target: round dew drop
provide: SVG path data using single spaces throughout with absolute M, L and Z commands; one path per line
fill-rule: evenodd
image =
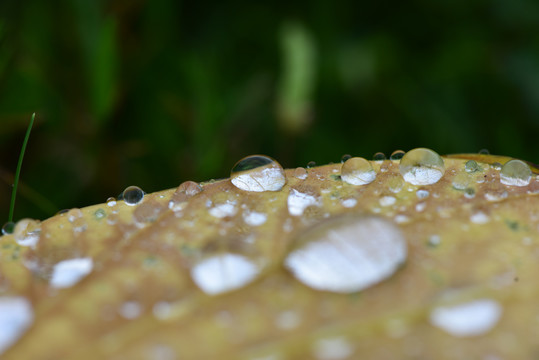
M 530 183 L 532 176 L 532 172 L 528 164 L 520 160 L 515 159 L 509 161 L 502 166 L 500 173 L 500 180 L 502 184 L 512 186 L 526 186 Z
M 405 154 L 405 152 L 401 150 L 395 150 L 390 156 L 390 160 L 397 161 L 397 160 L 401 160 L 402 158 Z
M 350 214 L 333 217 L 308 229 L 295 240 L 296 246 L 288 255 L 285 260 L 285 267 L 302 283 L 314 289 L 342 293 L 348 293 L 360 291 L 380 282 L 392 276 L 402 263 L 406 260 L 407 254 L 406 242 L 398 227 L 388 220 L 379 217 L 355 215 Z
M 466 162 L 465 167 L 465 171 L 469 173 L 471 173 L 476 172 L 481 170 L 477 162 L 473 160 L 470 160 Z
M 261 155 L 252 155 L 244 158 L 235 164 L 231 171 L 231 181 L 234 186 L 241 190 L 255 192 L 274 191 L 278 191 L 282 189 L 286 182 L 286 177 L 282 166 L 276 161 L 269 157 Z
M 143 199 L 144 197 L 144 191 L 138 187 L 136 186 L 129 186 L 123 191 L 122 196 L 123 199 L 126 204 L 132 206 L 139 204 Z
M 15 228 L 15 223 L 13 222 L 7 222 L 3 225 L 2 230 L 2 235 L 5 235 L 12 234 Z
M 444 162 L 440 155 L 432 150 L 424 148 L 416 148 L 406 153 L 400 161 L 400 171 L 405 181 L 414 185 L 429 185 L 438 182 L 444 174 L 445 170 Z
M 381 152 L 378 152 L 373 155 L 373 160 L 376 161 L 382 161 L 386 160 L 386 158 L 385 154 Z
M 359 157 L 351 158 L 344 163 L 341 168 L 341 179 L 345 182 L 349 184 L 356 185 L 363 185 L 368 184 L 374 181 L 376 177 L 376 174 L 372 166 L 369 161 L 363 158 Z

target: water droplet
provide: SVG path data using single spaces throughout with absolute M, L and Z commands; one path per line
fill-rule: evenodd
M 243 216 L 245 223 L 251 226 L 259 226 L 265 223 L 267 219 L 267 214 L 253 211 L 247 211 L 243 213 Z
M 342 165 L 341 172 L 341 177 L 344 182 L 354 185 L 363 185 L 368 184 L 375 180 L 376 174 L 370 162 L 363 158 L 359 157 L 355 157 L 348 160 Z
M 319 201 L 317 197 L 304 193 L 299 192 L 295 189 L 291 189 L 290 193 L 287 199 L 287 202 L 289 213 L 294 216 L 298 216 L 302 215 L 304 211 L 307 207 L 315 205 L 319 205 Z
M 7 349 L 15 343 L 30 326 L 32 324 L 34 317 L 33 310 L 30 302 L 25 297 L 19 297 L 5 296 L 0 298 L 0 354 L 4 353 Z
M 114 207 L 116 204 L 117 203 L 115 198 L 114 197 L 110 197 L 106 200 L 107 206 L 112 207 Z
M 208 295 L 214 295 L 240 288 L 253 281 L 259 272 L 259 267 L 249 259 L 241 255 L 228 253 L 208 257 L 197 263 L 191 270 L 191 277 L 197 286 Z
M 67 214 L 66 213 L 69 222 L 72 223 L 83 216 L 83 214 L 81 210 L 77 208 L 73 208 L 68 211 Z
M 301 234 L 295 241 L 296 246 L 288 255 L 285 260 L 285 265 L 299 281 L 314 289 L 343 293 L 347 293 L 359 291 L 369 287 L 391 276 L 405 260 L 407 255 L 406 242 L 399 229 L 391 222 L 383 218 L 353 214 L 348 214 L 334 217 L 317 224 Z
M 532 176 L 532 172 L 528 164 L 520 160 L 514 159 L 504 164 L 501 170 L 500 175 L 500 180 L 502 184 L 512 186 L 526 186 L 530 183 Z
M 378 152 L 373 155 L 373 160 L 376 161 L 382 161 L 386 160 L 386 158 L 385 154 L 381 152 Z
M 23 219 L 18 221 L 15 227 L 14 232 L 15 239 L 18 244 L 22 246 L 28 246 L 34 248 L 37 244 L 40 238 L 41 230 L 40 222 L 36 220 L 30 219 Z
M 307 163 L 306 168 L 312 168 L 316 166 L 316 162 L 315 161 L 311 161 Z
M 351 343 L 342 337 L 338 337 L 332 338 L 321 339 L 315 342 L 313 350 L 316 359 L 321 360 L 338 360 L 347 358 L 353 354 L 354 349 Z
M 402 189 L 404 186 L 404 181 L 400 175 L 395 175 L 390 177 L 387 181 L 387 185 L 390 191 L 394 193 L 399 193 Z
M 165 210 L 164 206 L 155 201 L 149 201 L 137 207 L 133 213 L 133 219 L 136 225 L 140 227 L 153 222 L 157 220 L 161 213 Z
M 343 207 L 348 208 L 352 208 L 356 206 L 357 204 L 357 200 L 353 198 L 349 198 L 347 199 L 343 199 L 341 203 Z
M 187 205 L 187 201 L 192 197 L 203 191 L 200 185 L 195 182 L 191 181 L 186 181 L 180 184 L 172 196 L 169 202 L 169 208 L 174 211 L 179 211 L 183 209 Z
M 59 210 L 56 214 L 57 215 L 61 215 L 66 213 L 70 210 L 68 209 L 61 209 L 63 210 Z
M 421 189 L 416 192 L 417 199 L 424 199 L 428 197 L 429 195 L 429 191 L 427 190 Z
M 460 173 L 455 176 L 452 181 L 452 185 L 454 189 L 459 190 L 463 190 L 467 188 L 472 180 L 470 176 L 470 175 L 465 172 L 464 173 Z
M 231 181 L 233 185 L 242 190 L 255 192 L 274 191 L 278 191 L 282 189 L 286 182 L 285 172 L 279 163 L 270 157 L 259 155 L 252 155 L 244 158 L 235 164 L 231 172 Z
M 401 160 L 405 153 L 403 150 L 395 150 L 390 156 L 390 160 L 397 161 L 397 160 Z
M 138 204 L 143 200 L 144 196 L 144 191 L 138 187 L 136 186 L 129 186 L 123 191 L 122 196 L 123 199 L 126 205 L 133 206 L 134 206 Z
M 426 206 L 426 203 L 424 202 L 420 202 L 415 205 L 415 209 L 417 212 L 421 212 L 425 210 Z
M 469 173 L 478 172 L 476 171 L 481 171 L 481 169 L 479 165 L 476 161 L 472 160 L 470 160 L 465 163 L 465 171 Z
M 230 217 L 235 215 L 237 211 L 236 203 L 232 201 L 228 200 L 222 203 L 216 204 L 208 210 L 209 214 L 217 218 L 221 218 Z
M 429 237 L 428 241 L 428 245 L 432 247 L 436 247 L 441 243 L 441 239 L 439 235 L 433 235 Z
M 503 168 L 502 167 L 501 163 L 497 162 L 495 162 L 491 164 L 492 168 L 495 170 L 499 171 Z
M 54 265 L 52 276 L 50 281 L 50 285 L 55 288 L 65 288 L 73 286 L 92 271 L 93 267 L 93 260 L 90 258 L 76 258 L 74 259 L 64 260 Z
M 306 169 L 302 167 L 299 167 L 295 169 L 294 173 L 294 177 L 299 178 L 297 179 L 303 180 L 307 178 L 308 174 Z
M 456 337 L 465 337 L 481 335 L 486 333 L 494 327 L 500 318 L 502 313 L 502 307 L 497 301 L 489 299 L 480 299 L 453 306 L 440 306 L 435 308 L 430 314 L 430 321 L 432 325 L 437 327 Z
M 484 212 L 480 211 L 478 211 L 470 216 L 470 220 L 472 223 L 479 224 L 484 224 L 490 221 L 490 219 Z
M 106 217 L 106 211 L 104 209 L 100 208 L 94 212 L 94 215 L 95 219 L 99 220 L 105 217 Z
M 15 223 L 13 222 L 7 222 L 3 225 L 2 230 L 2 234 L 5 235 L 12 234 L 15 228 Z
M 392 196 L 383 196 L 383 197 L 379 199 L 379 201 L 380 205 L 386 207 L 384 206 L 389 206 L 395 204 L 396 200 L 396 198 Z
M 482 155 L 489 155 L 490 153 L 488 149 L 480 149 L 478 153 Z
M 464 191 L 464 196 L 469 199 L 474 198 L 476 193 L 475 189 L 471 188 L 466 188 Z
M 349 154 L 346 154 L 342 156 L 341 159 L 341 163 L 343 163 L 350 159 L 351 158 L 353 157 Z
M 400 171 L 405 181 L 414 185 L 429 185 L 438 182 L 442 177 L 445 171 L 445 167 L 443 159 L 437 153 L 432 150 L 424 148 L 416 148 L 406 153 L 400 161 Z

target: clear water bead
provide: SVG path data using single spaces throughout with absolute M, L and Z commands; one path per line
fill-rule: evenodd
M 5 223 L 2 228 L 2 235 L 5 235 L 12 234 L 15 228 L 15 223 L 11 221 Z
M 397 160 L 401 160 L 405 153 L 403 150 L 395 150 L 390 156 L 390 160 L 397 161 Z
M 350 159 L 351 158 L 353 157 L 349 154 L 346 154 L 342 156 L 341 159 L 341 163 L 343 163 Z
M 214 295 L 240 288 L 254 280 L 260 270 L 258 266 L 246 257 L 238 254 L 229 253 L 225 253 L 208 257 L 197 263 L 191 270 L 191 276 L 196 285 L 204 292 L 209 295 Z
M 286 177 L 282 166 L 276 161 L 269 157 L 261 155 L 252 155 L 244 158 L 235 164 L 231 172 L 231 181 L 233 185 L 242 190 L 255 192 L 274 191 L 278 191 L 282 189 L 286 182 Z
M 138 187 L 136 186 L 129 186 L 123 191 L 122 196 L 123 199 L 126 204 L 132 206 L 139 204 L 143 199 L 144 197 L 144 191 Z
M 310 228 L 301 234 L 295 241 L 296 246 L 288 255 L 285 260 L 285 265 L 300 282 L 314 289 L 342 293 L 348 293 L 360 291 L 390 277 L 407 258 L 407 248 L 405 239 L 399 229 L 390 221 L 380 217 L 349 214 L 331 218 Z
M 373 160 L 376 161 L 382 161 L 386 160 L 386 158 L 385 154 L 381 152 L 378 152 L 373 155 Z
M 509 161 L 502 166 L 500 173 L 500 180 L 502 184 L 512 186 L 526 186 L 530 183 L 532 176 L 532 172 L 528 164 L 520 160 L 515 159 Z
M 344 163 L 341 168 L 341 177 L 343 181 L 349 184 L 356 185 L 363 185 L 368 184 L 375 180 L 376 174 L 370 162 L 363 158 L 359 157 L 351 158 Z
M 405 181 L 414 185 L 429 185 L 438 182 L 444 174 L 445 170 L 444 162 L 440 155 L 432 150 L 425 148 L 416 148 L 406 153 L 400 161 L 400 171 Z
M 195 182 L 191 181 L 186 181 L 180 184 L 176 190 L 173 194 L 170 200 L 168 205 L 171 210 L 176 211 L 182 210 L 185 206 L 189 198 L 190 198 L 203 191 L 200 185 Z
M 470 160 L 465 163 L 465 171 L 469 173 L 480 171 L 481 169 L 477 162 L 473 160 Z
M 294 177 L 296 177 L 298 179 L 303 180 L 307 178 L 308 174 L 306 169 L 302 167 L 299 167 L 294 170 Z

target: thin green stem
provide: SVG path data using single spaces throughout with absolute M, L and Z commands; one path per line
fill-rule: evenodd
M 35 113 L 33 113 L 24 139 L 16 170 L 15 175 L 13 187 L 10 207 L 8 220 L 9 222 L 13 221 L 13 217 L 17 190 L 19 179 L 21 169 L 24 155 L 28 141 L 35 117 Z

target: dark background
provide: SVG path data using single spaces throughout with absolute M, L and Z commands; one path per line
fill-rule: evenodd
M 368 1 L 276 1 L 272 3 L 229 1 L 216 5 L 201 1 L 134 0 L 112 1 L 4 1 L 0 2 L 0 219 L 7 219 L 11 185 L 26 127 L 33 111 L 38 113 L 23 166 L 15 216 L 45 218 L 64 208 L 79 207 L 103 202 L 129 185 L 137 185 L 149 192 L 175 187 L 183 181 L 227 177 L 233 164 L 243 156 L 260 152 L 277 158 L 284 167 L 304 166 L 308 162 L 338 162 L 344 153 L 370 158 L 379 151 L 390 154 L 393 150 L 427 146 L 440 153 L 477 152 L 481 148 L 539 163 L 539 1 L 531 0 L 458 1 L 454 0 Z

